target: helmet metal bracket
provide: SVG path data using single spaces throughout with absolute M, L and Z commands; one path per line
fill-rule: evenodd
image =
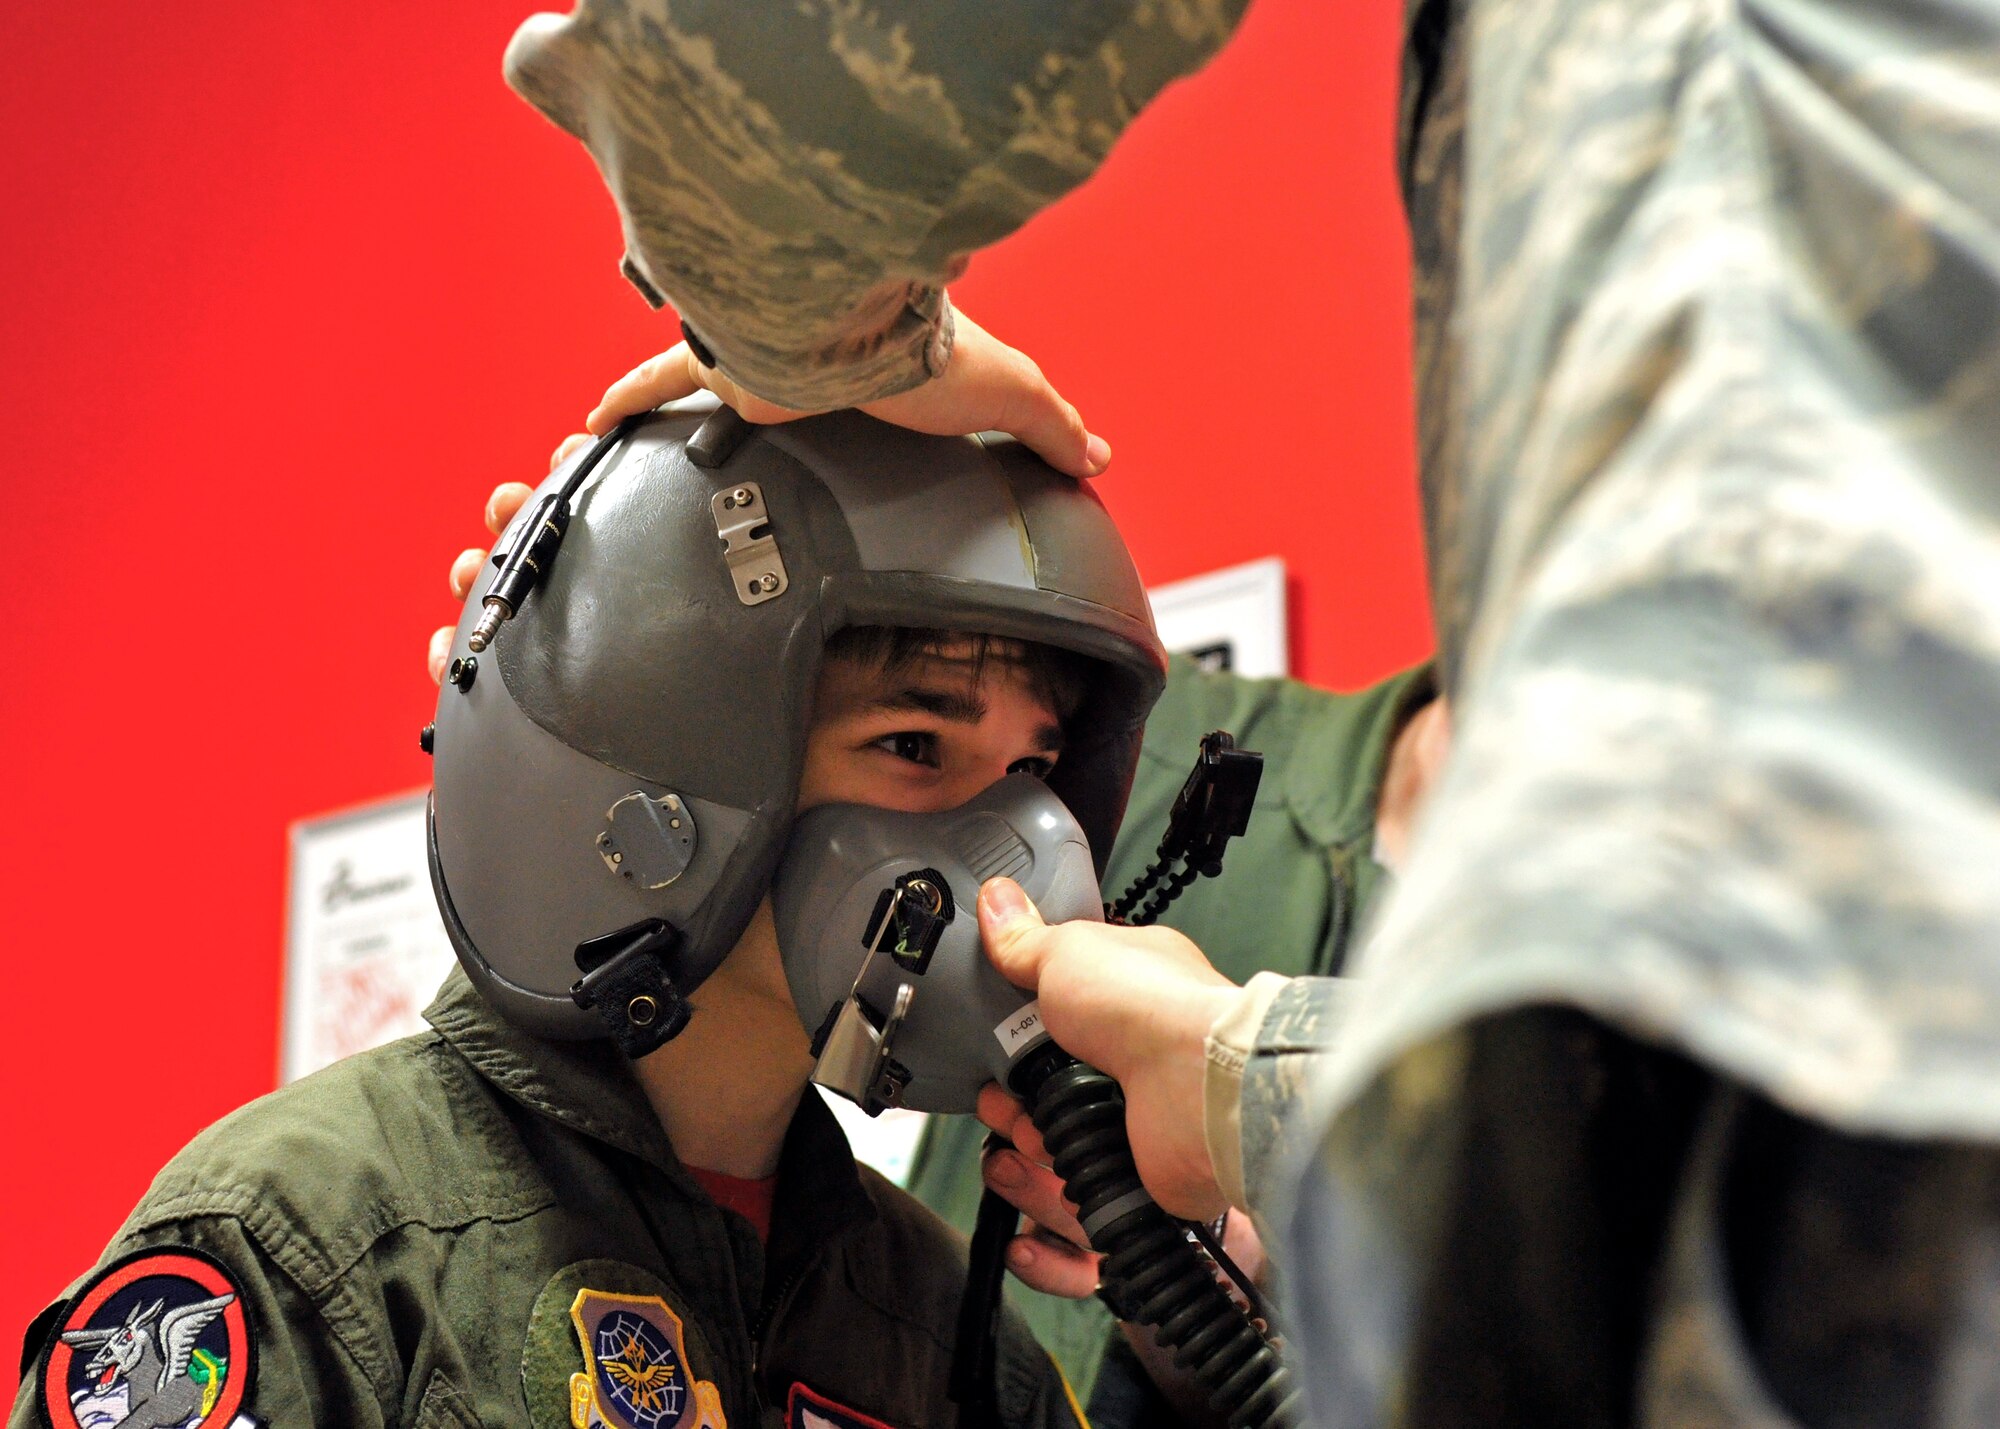
M 716 493 L 710 503 L 718 537 L 724 542 L 724 552 L 737 598 L 746 606 L 755 606 L 783 594 L 788 585 L 788 576 L 759 483 L 748 481 Z
M 637 789 L 614 802 L 606 817 L 608 827 L 596 834 L 594 844 L 607 869 L 649 891 L 669 887 L 687 870 L 695 855 L 697 834 L 693 813 L 675 793 L 656 799 Z

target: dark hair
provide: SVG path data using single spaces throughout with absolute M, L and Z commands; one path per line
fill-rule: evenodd
M 963 645 L 964 655 L 953 649 L 954 658 L 968 661 L 977 680 L 989 659 L 1001 659 L 1021 668 L 1034 695 L 1048 705 L 1065 726 L 1074 717 L 1089 688 L 1095 664 L 1089 657 L 1048 645 L 1006 637 L 931 629 L 869 625 L 844 628 L 829 639 L 825 648 L 826 657 L 877 667 L 889 673 L 928 655 Z

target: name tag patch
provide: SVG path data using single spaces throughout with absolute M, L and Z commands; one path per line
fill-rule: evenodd
M 873 1417 L 842 1406 L 800 1382 L 794 1382 L 789 1393 L 786 1422 L 787 1429 L 892 1429 L 889 1425 Z
M 1044 1032 L 1038 1001 L 1032 1001 L 1024 1005 L 993 1029 L 995 1035 L 1007 1055 L 1012 1057 L 1028 1042 Z

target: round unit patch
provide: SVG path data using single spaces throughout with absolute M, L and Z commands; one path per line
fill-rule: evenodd
M 254 1380 L 255 1358 L 240 1287 L 222 1263 L 192 1248 L 164 1245 L 129 1254 L 97 1273 L 67 1305 L 42 1357 L 39 1398 L 51 1429 L 223 1429 L 257 1422 L 240 1412 Z

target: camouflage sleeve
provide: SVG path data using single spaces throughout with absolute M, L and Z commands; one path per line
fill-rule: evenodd
M 653 303 L 671 302 L 729 375 L 754 393 L 789 407 L 816 410 L 857 404 L 916 386 L 943 369 L 951 347 L 951 314 L 943 289 L 973 250 L 1003 237 L 1094 172 L 1126 125 L 1164 85 L 1200 66 L 1229 36 L 1248 0 L 1063 0 L 1025 13 L 972 0 L 860 4 L 838 0 L 716 0 L 668 5 L 622 0 L 581 0 L 569 15 L 536 15 L 520 28 L 505 57 L 507 81 L 545 115 L 586 144 L 611 189 L 623 222 L 627 273 Z
M 1465 428 L 1454 467 L 1427 472 L 1440 622 L 1458 695 L 1456 745 L 1401 884 L 1363 954 L 1360 1003 L 1331 1064 L 1328 1106 L 1338 1109 L 1399 1055 L 1449 1028 L 1513 1005 L 1567 1003 L 1691 1054 L 1783 1102 L 1854 1132 L 2000 1138 L 2000 743 L 2000 507 L 1991 468 L 2000 437 L 2000 10 L 1932 1 L 1651 5 L 1639 26 L 1624 0 L 1538 0 L 1465 10 L 1461 120 L 1432 120 L 1461 136 L 1453 374 Z
M 1505 1031 L 1571 1009 L 1546 1055 L 1614 1029 L 1663 1058 L 1775 1104 L 1825 1138 L 1975 1148 L 1977 1162 L 2000 1138 L 2000 788 L 2000 508 L 1991 469 L 2000 438 L 2000 10 L 1936 0 L 1542 1 L 1449 4 L 1460 20 L 1431 98 L 1415 191 L 1454 312 L 1426 329 L 1448 356 L 1428 369 L 1453 395 L 1425 452 L 1435 605 L 1458 718 L 1455 747 L 1398 889 L 1363 952 L 1353 1010 L 1314 1087 L 1311 1162 L 1287 1240 L 1321 1415 L 1329 1421 L 1465 1422 L 1404 1406 L 1427 1344 L 1481 1374 L 1539 1358 L 1554 1414 L 1480 1412 L 1480 1423 L 1586 1417 L 1572 1337 L 1632 1319 L 1595 1313 L 1590 1282 L 1566 1279 L 1603 1234 L 1652 1237 L 1623 1263 L 1648 1281 L 1683 1168 L 1674 1124 L 1652 1115 L 1601 1123 L 1574 1197 L 1554 1200 L 1548 1168 L 1576 1140 L 1551 1108 L 1609 1094 L 1603 1079 L 1540 1077 Z M 1868 1179 L 1862 1218 L 1796 1201 L 1797 1221 L 1836 1242 L 1923 1217 L 1914 1182 Z M 1680 1388 L 1656 1379 L 1646 1424 L 1790 1424 L 1756 1396 L 1701 1406 L 1698 1367 Z M 1911 1293 L 1910 1315 L 1949 1310 L 1941 1288 L 1881 1265 L 1801 1290 L 1799 1301 Z M 1526 1167 L 1504 1216 L 1482 1214 L 1481 1179 Z M 1600 1184 L 1637 1163 L 1658 1167 L 1623 1204 Z M 1604 1394 L 1632 1419 L 1629 1340 Z M 1708 1257 L 1755 1242 L 1709 1233 L 1683 1244 Z
M 1792 1114 L 1684 1056 L 1625 1035 L 1574 1009 L 1524 1008 L 1452 1030 L 1403 1058 L 1357 1100 L 1311 1161 L 1288 1229 L 1287 1306 L 1298 1366 L 1321 1422 L 1424 1426 L 1622 1423 L 1641 1429 L 1786 1429 L 1837 1424 L 1965 1429 L 1994 1423 L 2000 1395 L 2000 1260 L 1989 1249 L 2000 1226 L 2000 1149 L 1955 1142 L 1847 1135 Z
M 2000 1260 L 1989 1250 L 2000 1227 L 2000 1149 L 1954 1142 L 1915 1142 L 1845 1136 L 1790 1116 L 1735 1087 L 1713 1090 L 1696 1130 L 1680 1192 L 1669 1215 L 1633 1416 L 1641 1426 L 1863 1424 L 1969 1429 L 1992 1424 L 2000 1410 Z
M 1255 1005 L 1263 1009 L 1253 1037 L 1234 1061 L 1241 1081 L 1232 1108 L 1220 1118 L 1212 1108 L 1208 1120 L 1210 1150 L 1225 1193 L 1233 1203 L 1265 1217 L 1278 1170 L 1294 1154 L 1304 1097 L 1313 1072 L 1335 1042 L 1353 991 L 1346 979 L 1310 976 L 1276 981 L 1272 974 L 1260 974 L 1249 986 L 1252 991 L 1268 977 L 1278 984 Z M 1226 1054 L 1227 1031 L 1219 1024 L 1210 1046 L 1211 1080 L 1221 1052 Z M 1227 1145 L 1231 1131 L 1236 1145 Z

